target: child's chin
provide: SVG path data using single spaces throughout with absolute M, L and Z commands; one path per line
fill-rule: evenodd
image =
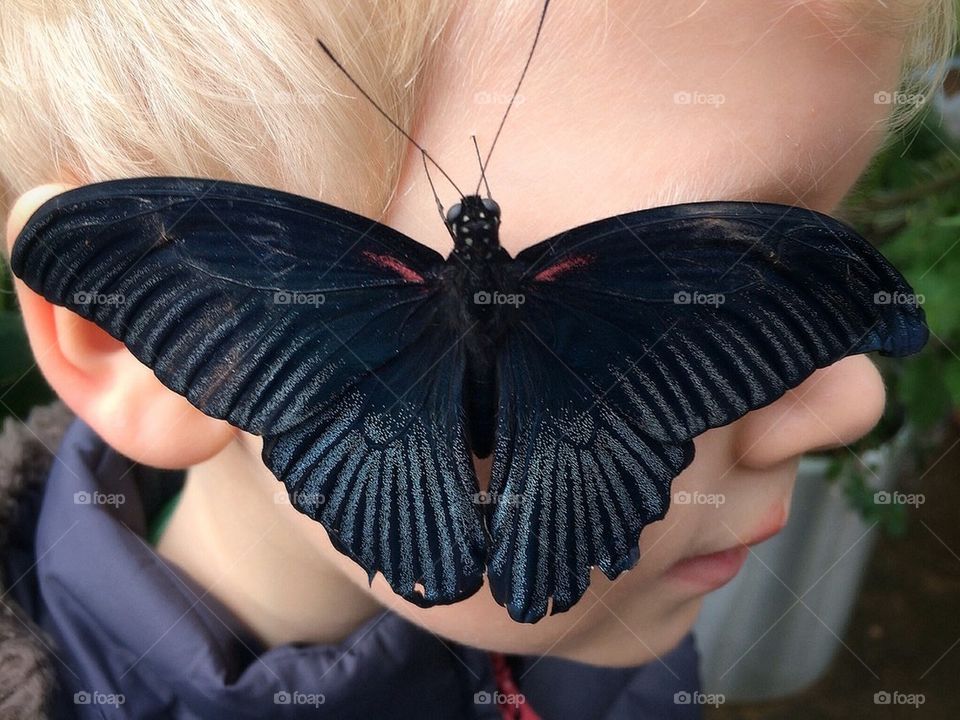
M 567 612 L 546 616 L 535 624 L 518 623 L 509 618 L 507 611 L 495 603 L 486 586 L 472 597 L 452 605 L 423 609 L 404 603 L 391 603 L 390 607 L 411 621 L 445 639 L 488 651 L 531 656 L 547 655 L 604 667 L 630 667 L 653 661 L 674 649 L 693 627 L 702 602 L 702 597 L 693 597 L 639 618 L 625 626 L 624 616 L 633 614 L 607 600 L 600 602 L 588 592 L 581 601 Z

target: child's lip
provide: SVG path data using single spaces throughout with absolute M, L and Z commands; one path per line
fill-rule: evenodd
M 665 576 L 696 585 L 707 591 L 720 587 L 733 579 L 742 567 L 749 552 L 748 546 L 740 545 L 725 550 L 709 554 L 696 556 L 680 560 L 667 570 Z
M 708 590 L 716 589 L 733 579 L 742 567 L 749 553 L 749 547 L 760 543 L 776 535 L 785 526 L 788 514 L 785 504 L 768 512 L 764 524 L 747 540 L 713 552 L 683 558 L 669 567 L 666 572 L 667 576 L 694 583 Z

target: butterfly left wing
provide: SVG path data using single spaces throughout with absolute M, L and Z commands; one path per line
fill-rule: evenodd
M 16 242 L 11 261 L 13 272 L 48 301 L 67 307 L 117 338 L 166 385 L 206 414 L 264 438 L 263 461 L 285 484 L 296 508 L 324 525 L 336 547 L 362 565 L 370 577 L 380 570 L 396 593 L 421 606 L 454 602 L 475 592 L 482 584 L 486 545 L 481 515 L 473 501 L 476 483 L 460 417 L 465 360 L 460 335 L 443 317 L 442 256 L 389 227 L 328 204 L 266 188 L 204 179 L 148 177 L 87 185 L 51 198 L 31 217 Z
M 491 555 L 487 572 L 495 597 L 516 621 L 535 622 L 547 612 L 567 611 L 585 592 L 593 565 L 612 579 L 637 561 L 639 531 L 667 513 L 671 480 L 693 459 L 692 437 L 773 401 L 812 373 L 850 354 L 874 351 L 899 356 L 917 351 L 928 337 L 922 314 L 905 280 L 869 244 L 841 222 L 812 211 L 771 204 L 716 202 L 672 206 L 622 215 L 575 228 L 521 252 L 512 264 L 513 290 L 524 300 L 513 309 L 512 328 L 498 357 L 499 407 L 490 492 Z
M 421 607 L 452 603 L 468 597 L 482 586 L 487 539 L 475 501 L 477 486 L 459 412 L 462 405 L 465 357 L 462 339 L 428 330 L 390 361 L 341 394 L 301 426 L 278 434 L 266 434 L 262 453 L 265 464 L 284 482 L 296 508 L 323 524 L 334 546 L 367 570 L 371 582 L 378 569 L 398 595 Z M 397 318 L 416 327 L 430 329 L 432 309 L 423 309 L 423 318 Z
M 645 436 L 639 423 L 604 404 L 587 381 L 574 375 L 532 327 L 523 327 L 507 337 L 498 362 L 499 397 L 496 436 L 491 475 L 488 522 L 492 540 L 487 570 L 493 596 L 518 622 L 536 622 L 547 613 L 548 598 L 552 598 L 551 614 L 567 610 L 580 599 L 589 584 L 589 567 L 598 565 L 611 579 L 633 566 L 639 558 L 637 538 L 642 527 L 663 517 L 669 506 L 669 483 L 693 458 L 692 443 L 667 444 Z M 538 327 L 552 319 L 525 311 L 521 314 Z M 566 317 L 555 317 L 556 324 L 565 324 Z

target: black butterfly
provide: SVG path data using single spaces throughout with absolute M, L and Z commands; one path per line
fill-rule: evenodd
M 773 204 L 707 202 L 656 208 L 591 222 L 536 244 L 512 258 L 498 245 L 500 209 L 489 197 L 465 196 L 446 216 L 456 244 L 448 259 L 381 223 L 321 202 L 269 189 L 212 180 L 156 177 L 91 184 L 49 199 L 28 222 L 12 250 L 12 269 L 32 290 L 94 322 L 121 341 L 167 385 L 207 414 L 264 437 L 263 460 L 285 484 L 299 510 L 323 524 L 335 545 L 373 575 L 381 571 L 396 593 L 422 607 L 459 601 L 477 591 L 487 570 L 493 594 L 515 620 L 529 622 L 569 609 L 585 593 L 592 565 L 612 579 L 636 563 L 640 530 L 668 511 L 671 480 L 692 460 L 694 436 L 772 402 L 818 369 L 856 352 L 902 355 L 918 351 L 928 338 L 923 313 L 903 277 L 847 225 L 813 211 Z M 490 491 L 480 494 L 470 454 L 493 457 Z
M 678 205 L 615 216 L 564 232 L 511 257 L 499 245 L 500 207 L 489 197 L 463 193 L 444 219 L 455 245 L 447 259 L 385 225 L 322 202 L 259 187 L 204 179 L 142 178 L 89 185 L 50 199 L 29 220 L 13 248 L 12 269 L 31 289 L 93 321 L 120 340 L 165 383 L 207 414 L 264 437 L 263 462 L 285 483 L 295 507 L 324 525 L 334 545 L 373 575 L 381 571 L 396 593 L 422 607 L 455 602 L 478 591 L 486 569 L 493 595 L 517 621 L 531 622 L 568 609 L 585 593 L 592 565 L 612 579 L 637 563 L 639 531 L 667 512 L 671 480 L 693 459 L 693 437 L 773 401 L 814 371 L 852 353 L 906 354 L 920 350 L 928 337 L 923 315 L 903 277 L 850 228 L 822 214 L 782 205 L 724 202 Z M 368 95 L 319 39 L 323 51 L 382 115 L 454 184 L 448 173 Z M 489 492 L 480 493 L 470 454 L 493 459 Z M 529 67 L 550 3 L 546 0 L 514 98 Z M 510 109 L 511 98 L 481 169 L 481 179 Z

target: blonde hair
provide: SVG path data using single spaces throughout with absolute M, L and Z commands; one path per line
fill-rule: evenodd
M 339 102 L 338 90 L 350 89 L 313 40 L 320 35 L 370 93 L 402 125 L 409 128 L 416 112 L 423 67 L 456 7 L 454 0 L 269 0 L 168 3 L 133 0 L 5 0 L 0 35 L 0 213 L 5 216 L 13 197 L 38 184 L 55 181 L 85 182 L 139 175 L 195 175 L 251 182 L 315 197 L 375 216 L 388 204 L 397 181 L 406 145 L 367 102 Z M 954 0 L 888 0 L 890 28 L 907 34 L 903 73 L 904 87 L 928 84 L 936 79 L 917 80 L 915 71 L 942 60 L 952 48 L 956 23 Z M 817 6 L 840 7 L 852 18 L 865 0 L 818 0 Z M 523 5 L 522 0 L 499 0 L 498 23 L 509 19 L 509 4 Z M 897 108 L 890 126 L 901 126 L 913 110 Z

